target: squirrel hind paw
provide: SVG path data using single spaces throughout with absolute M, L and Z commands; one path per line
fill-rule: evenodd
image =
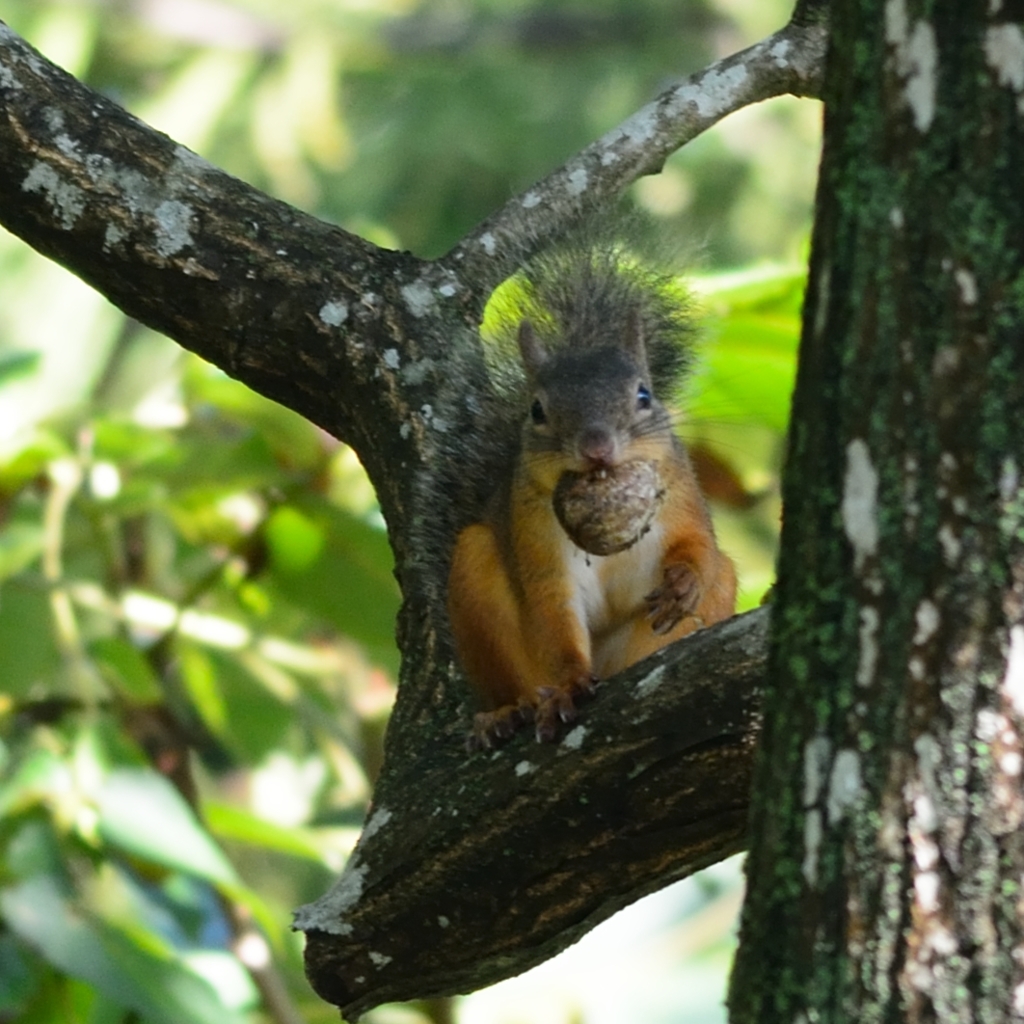
M 520 729 L 534 720 L 534 706 L 524 703 L 507 705 L 494 711 L 480 712 L 475 715 L 472 728 L 466 739 L 467 751 L 491 750 L 508 741 Z
M 551 742 L 558 738 L 562 726 L 574 722 L 578 714 L 578 706 L 594 695 L 598 681 L 596 677 L 587 675 L 564 687 L 543 687 L 537 691 L 536 703 L 530 703 L 525 700 L 490 711 L 477 713 L 474 717 L 473 726 L 466 739 L 466 749 L 471 752 L 492 750 L 508 741 L 522 728 L 534 723 L 537 742 Z
M 570 724 L 575 721 L 578 715 L 578 706 L 594 694 L 598 679 L 593 676 L 585 676 L 564 688 L 544 687 L 537 692 L 539 700 L 534 713 L 535 733 L 538 742 L 553 742 L 558 736 L 561 730 L 561 726 Z

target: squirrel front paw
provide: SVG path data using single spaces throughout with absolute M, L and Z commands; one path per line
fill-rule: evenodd
M 684 617 L 691 616 L 699 602 L 701 594 L 701 586 L 699 578 L 690 566 L 680 563 L 665 566 L 662 585 L 644 597 L 648 607 L 647 614 L 655 634 L 664 635 L 673 629 Z

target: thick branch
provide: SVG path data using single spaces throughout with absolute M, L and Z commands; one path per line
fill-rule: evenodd
M 583 215 L 613 200 L 635 179 L 660 167 L 667 155 L 734 109 L 785 92 L 816 93 L 825 30 L 795 23 L 760 44 L 718 63 L 660 97 L 487 221 L 446 258 L 432 263 L 385 250 L 278 202 L 219 170 L 73 79 L 0 25 L 0 223 L 74 272 L 136 319 L 166 334 L 259 391 L 306 416 L 356 448 L 373 481 L 399 549 L 412 500 L 410 468 L 422 464 L 429 449 L 430 417 L 452 345 L 461 328 L 476 323 L 491 288 L 516 268 L 518 261 Z
M 427 352 L 440 353 L 435 300 L 420 278 L 427 265 L 407 254 L 386 251 L 271 198 L 214 167 L 67 75 L 0 23 L 0 222 L 39 251 L 72 270 L 134 318 L 164 333 L 257 390 L 308 417 L 356 448 L 371 474 L 390 522 L 401 525 L 410 502 L 409 473 L 394 473 L 393 466 L 421 461 L 423 428 L 417 413 L 437 387 L 428 372 L 405 378 L 401 372 Z
M 659 172 L 668 156 L 729 114 L 741 108 L 783 94 L 817 97 L 820 93 L 827 39 L 824 0 L 804 0 L 791 22 L 779 32 L 745 50 L 717 62 L 665 92 L 523 194 L 514 198 L 465 238 L 443 261 L 449 266 L 476 265 L 480 273 L 471 280 L 485 291 L 501 280 L 492 277 L 494 266 L 478 260 L 481 253 L 506 255 L 516 262 L 560 235 L 581 218 L 611 204 L 638 177 Z
M 503 750 L 429 768 L 375 807 L 345 873 L 328 895 L 297 912 L 297 926 L 307 932 L 307 973 L 318 992 L 352 1017 L 382 1002 L 467 991 L 518 973 L 559 952 L 601 921 L 639 897 L 744 848 L 751 758 L 755 738 L 768 620 L 767 608 L 698 633 L 606 683 L 559 745 L 539 745 L 523 734 Z
M 350 234 L 308 216 L 227 175 L 50 64 L 4 26 L 0 27 L 0 213 L 4 226 L 90 283 L 133 317 L 161 331 L 258 389 L 347 434 L 353 430 L 336 399 L 346 389 L 345 366 L 359 363 L 354 342 L 367 318 L 359 302 L 382 271 L 402 268 L 401 260 Z M 331 351 L 337 325 L 348 323 L 345 350 Z

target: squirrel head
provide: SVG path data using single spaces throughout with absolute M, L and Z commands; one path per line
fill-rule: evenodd
M 529 413 L 524 426 L 524 454 L 544 456 L 545 474 L 555 480 L 563 471 L 585 472 L 613 468 L 640 455 L 646 457 L 652 440 L 660 450 L 671 435 L 668 414 L 653 395 L 640 319 L 636 316 L 616 344 L 579 348 L 550 348 L 540 339 L 528 318 L 520 322 L 517 340 L 531 395 Z

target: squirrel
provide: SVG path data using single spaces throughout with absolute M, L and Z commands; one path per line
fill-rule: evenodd
M 539 741 L 552 741 L 600 679 L 615 674 L 675 640 L 735 613 L 736 574 L 732 562 L 718 547 L 707 506 L 685 447 L 675 435 L 666 405 L 692 363 L 692 324 L 687 299 L 675 280 L 643 266 L 616 244 L 583 241 L 537 256 L 514 279 L 512 310 L 504 310 L 506 352 L 499 373 L 513 378 L 498 397 L 489 440 L 495 450 L 485 505 L 457 532 L 448 576 L 447 603 L 456 656 L 485 709 L 475 717 L 469 746 L 489 748 L 532 721 Z M 569 536 L 556 511 L 555 493 L 567 473 L 598 482 L 639 459 L 654 467 L 660 484 L 659 502 L 640 539 L 615 554 L 596 555 L 582 549 Z M 519 359 L 507 351 L 513 329 Z

